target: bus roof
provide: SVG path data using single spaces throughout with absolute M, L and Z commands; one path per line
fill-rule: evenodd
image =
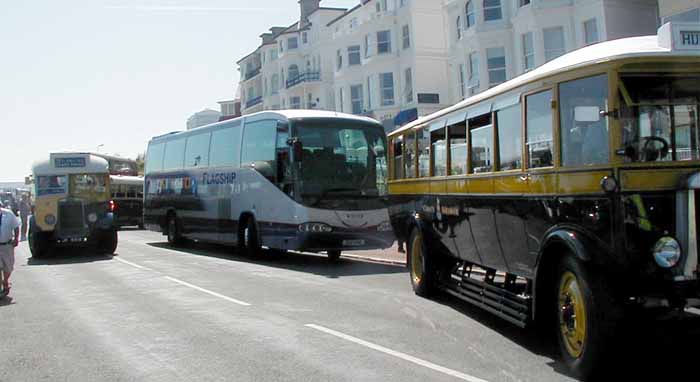
M 130 176 L 114 175 L 110 175 L 110 180 L 111 184 L 136 185 L 144 185 L 144 177 L 138 176 Z
M 108 173 L 109 169 L 107 160 L 88 153 L 78 152 L 58 152 L 49 154 L 49 160 L 41 160 L 34 163 L 32 167 L 32 173 L 37 176 L 73 174 L 96 173 Z
M 674 38 L 663 33 L 671 33 L 670 30 L 664 32 L 664 28 L 671 29 L 671 24 L 666 24 L 659 29 L 659 35 L 624 38 L 599 43 L 582 48 L 563 55 L 539 67 L 476 95 L 468 98 L 454 105 L 425 116 L 421 117 L 390 133 L 390 137 L 422 125 L 429 121 L 435 120 L 454 112 L 518 88 L 526 84 L 566 71 L 620 59 L 643 57 L 700 57 L 700 50 L 674 50 L 665 42 L 664 38 Z M 691 25 L 695 31 L 700 26 L 696 23 Z M 676 24 L 673 26 L 685 26 L 688 24 Z
M 321 110 L 289 109 L 291 110 L 275 110 L 263 111 L 246 115 L 236 118 L 201 126 L 190 130 L 173 132 L 167 133 L 153 137 L 150 141 L 155 141 L 168 140 L 179 137 L 181 135 L 186 135 L 192 132 L 200 131 L 221 126 L 225 126 L 238 124 L 242 121 L 265 119 L 266 117 L 284 120 L 288 121 L 302 119 L 327 118 L 336 118 L 373 124 L 382 126 L 380 122 L 372 118 L 350 114 L 331 111 Z

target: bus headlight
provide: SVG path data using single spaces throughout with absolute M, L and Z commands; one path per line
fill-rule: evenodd
M 388 232 L 393 230 L 393 228 L 390 222 L 388 221 L 387 221 L 380 223 L 377 227 L 377 231 L 380 232 Z
M 298 225 L 299 232 L 327 233 L 332 232 L 332 227 L 326 224 L 322 223 L 306 223 Z
M 44 222 L 48 225 L 54 225 L 56 222 L 56 218 L 55 216 L 51 214 L 47 214 L 44 219 Z
M 97 214 L 93 212 L 93 213 L 88 214 L 88 221 L 91 223 L 95 223 L 97 220 Z
M 681 247 L 677 240 L 672 237 L 666 236 L 658 240 L 655 245 L 653 251 L 654 259 L 658 266 L 665 268 L 670 268 L 674 266 L 679 262 L 681 255 Z

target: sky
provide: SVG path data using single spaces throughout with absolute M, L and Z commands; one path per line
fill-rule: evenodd
M 297 0 L 0 0 L 0 182 L 23 180 L 31 171 L 31 163 L 48 157 L 49 152 L 65 150 L 98 151 L 132 158 L 143 152 L 150 137 L 175 130 L 184 130 L 187 117 L 205 108 L 220 110 L 217 101 L 233 99 L 238 83 L 237 61 L 258 47 L 261 35 L 272 25 L 288 26 L 300 18 Z M 351 8 L 360 0 L 322 0 L 321 6 Z

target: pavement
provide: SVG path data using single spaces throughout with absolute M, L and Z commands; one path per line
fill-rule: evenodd
M 160 234 L 144 231 L 122 231 L 116 256 L 103 256 L 87 252 L 65 251 L 49 259 L 32 259 L 25 242 L 18 247 L 11 300 L 0 301 L 0 323 L 4 341 L 0 347 L 0 381 L 408 381 L 572 381 L 559 359 L 556 345 L 533 330 L 523 330 L 446 295 L 427 300 L 413 295 L 406 267 L 382 262 L 387 256 L 372 255 L 369 260 L 349 255 L 332 264 L 322 255 L 265 251 L 255 258 L 241 256 L 229 247 L 198 244 L 171 248 Z M 682 380 L 694 371 L 696 352 L 681 350 L 694 348 L 700 338 L 698 320 L 677 322 L 657 330 L 643 322 L 634 330 L 640 341 L 630 343 L 630 351 L 618 353 L 635 361 L 621 357 L 618 369 L 629 379 L 649 379 L 661 373 L 666 380 Z

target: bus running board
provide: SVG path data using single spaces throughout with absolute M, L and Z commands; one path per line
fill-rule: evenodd
M 505 320 L 522 328 L 526 326 L 529 320 L 531 311 L 531 301 L 530 297 L 522 296 L 509 291 L 501 287 L 479 280 L 457 274 L 453 274 L 441 285 L 446 292 L 466 302 L 479 307 Z

